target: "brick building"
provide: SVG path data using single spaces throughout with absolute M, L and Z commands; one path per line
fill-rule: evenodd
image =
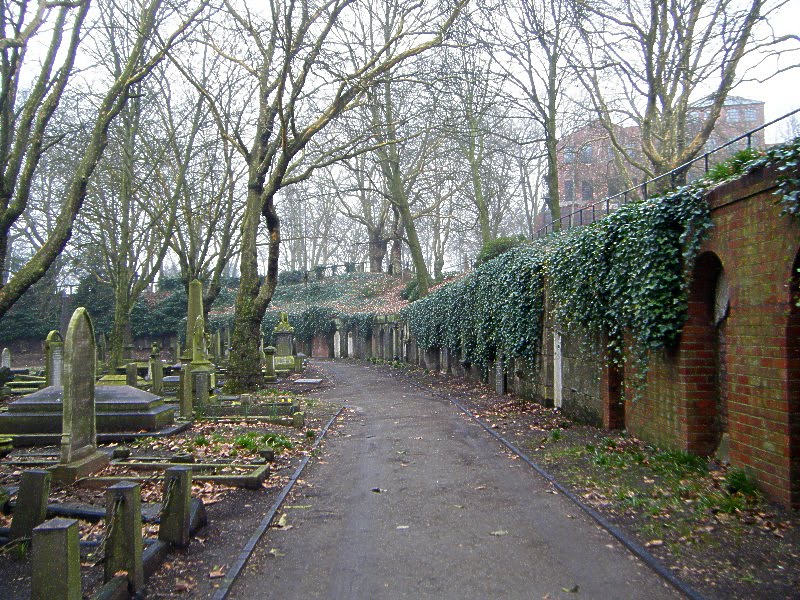
M 558 161 L 562 216 L 624 191 L 624 181 L 615 164 L 614 153 L 609 136 L 599 122 L 595 121 L 566 136 L 559 144 Z M 728 96 L 714 129 L 705 146 L 707 152 L 764 124 L 764 103 L 735 96 Z M 640 152 L 640 136 L 638 126 L 620 127 L 615 131 L 618 138 L 627 149 L 636 155 Z M 690 110 L 688 132 L 690 136 L 695 134 L 710 107 L 710 101 L 705 99 L 696 103 Z M 713 157 L 711 164 L 724 160 L 747 146 L 747 141 L 743 140 Z M 753 135 L 752 146 L 759 148 L 765 147 L 763 130 Z M 704 172 L 704 164 L 699 164 L 689 172 L 689 180 L 699 177 Z M 586 214 L 580 218 L 592 220 L 592 215 Z M 602 216 L 604 210 L 597 210 L 596 217 Z M 634 177 L 634 183 L 639 183 L 643 179 Z

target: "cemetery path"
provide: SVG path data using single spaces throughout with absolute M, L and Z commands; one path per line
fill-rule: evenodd
M 361 363 L 324 361 L 320 364 L 336 383 L 320 397 L 345 402 L 351 409 L 343 421 L 325 437 L 322 456 L 311 461 L 303 479 L 282 510 L 290 527 L 270 530 L 260 543 L 243 573 L 232 589 L 229 598 L 324 599 L 471 598 L 615 598 L 675 598 L 680 596 L 642 563 L 531 470 L 450 403 L 389 374 L 385 369 Z

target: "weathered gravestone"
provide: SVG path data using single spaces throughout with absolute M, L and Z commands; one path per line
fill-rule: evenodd
M 48 335 L 45 342 L 45 352 L 46 356 L 45 369 L 45 386 L 61 386 L 63 370 L 63 360 L 64 342 L 60 332 L 56 330 L 51 330 Z
M 32 535 L 32 529 L 45 521 L 50 487 L 51 475 L 49 471 L 41 469 L 29 469 L 22 473 L 20 486 L 17 496 L 17 500 L 14 510 L 10 533 L 11 539 L 28 538 Z
M 74 312 L 69 324 L 64 345 L 63 396 L 63 416 L 60 464 L 52 470 L 54 480 L 68 482 L 87 475 L 109 463 L 108 455 L 97 450 L 96 437 L 95 399 L 95 366 L 96 354 L 94 328 L 86 308 L 80 307 Z
M 5 368 L 12 369 L 11 360 L 11 353 L 10 349 L 6 347 L 2 350 L 2 354 L 0 356 L 0 368 Z
M 132 387 L 137 387 L 138 383 L 138 368 L 136 363 L 131 362 L 131 363 L 126 364 L 125 384 Z
M 163 381 L 164 375 L 163 364 L 160 359 L 160 349 L 157 343 L 153 342 L 151 349 L 151 352 L 149 362 L 149 371 L 151 383 L 151 393 L 158 395 L 163 394 Z
M 33 530 L 32 543 L 32 558 L 31 598 L 53 600 L 78 600 L 82 599 L 81 584 L 80 550 L 78 535 L 78 521 L 73 519 L 54 518 L 38 526 Z
M 202 318 L 202 283 L 196 279 L 189 283 L 189 290 L 187 310 L 186 348 L 180 358 L 181 363 L 180 406 L 180 414 L 182 418 L 191 419 L 193 411 L 193 392 L 194 384 L 191 374 L 194 355 L 194 342 L 195 336 L 194 332 L 198 317 Z
M 286 374 L 292 372 L 295 366 L 294 351 L 294 328 L 288 323 L 288 313 L 282 312 L 280 316 L 280 320 L 274 329 L 275 349 L 275 356 L 274 361 L 275 369 L 278 374 Z
M 277 381 L 277 377 L 275 369 L 275 355 L 276 349 L 272 346 L 267 346 L 264 350 L 264 378 L 266 383 L 272 383 Z
M 209 392 L 212 364 L 207 358 L 207 350 L 206 346 L 207 338 L 204 331 L 205 327 L 203 316 L 199 315 L 196 320 L 194 331 L 193 350 L 193 358 L 191 364 L 191 375 L 193 392 L 194 396 L 193 400 L 200 406 L 207 406 L 209 398 Z
M 104 581 L 107 582 L 120 572 L 124 572 L 127 578 L 129 590 L 136 598 L 143 591 L 144 585 L 143 550 L 141 506 L 141 492 L 139 484 L 131 482 L 121 482 L 107 488 L 106 511 L 106 524 L 107 528 L 104 563 Z

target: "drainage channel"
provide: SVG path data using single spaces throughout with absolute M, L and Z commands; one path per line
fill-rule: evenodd
M 444 394 L 436 392 L 429 387 L 409 379 L 414 386 L 442 399 L 449 401 L 533 469 L 559 492 L 566 497 L 623 545 L 670 585 L 691 600 L 704 600 L 704 597 L 687 583 L 679 579 L 660 561 L 644 547 L 618 527 L 610 522 L 598 512 L 583 502 L 574 494 L 563 486 L 551 475 L 508 440 L 491 428 L 456 399 Z
M 314 451 L 319 445 L 331 426 L 343 411 L 345 407 L 341 407 L 331 418 L 321 431 L 310 451 L 302 460 L 289 481 L 283 489 L 244 547 L 220 584 L 220 586 L 212 596 L 212 600 L 224 600 L 228 595 L 233 585 L 243 570 L 246 564 L 254 551 L 256 546 L 268 529 L 272 521 L 291 490 L 296 483 L 310 459 Z

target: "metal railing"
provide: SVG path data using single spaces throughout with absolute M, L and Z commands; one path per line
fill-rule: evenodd
M 753 138 L 757 133 L 800 112 L 799 108 L 751 130 L 686 162 L 672 170 L 628 189 L 573 211 L 536 229 L 534 233 L 534 237 L 542 237 L 556 230 L 555 222 L 562 230 L 591 223 L 612 213 L 622 204 L 628 202 L 630 196 L 641 193 L 642 198 L 648 198 L 648 185 L 651 190 L 658 189 L 657 183 L 669 177 L 671 187 L 675 187 L 678 176 L 687 173 L 692 166 L 702 161 L 705 174 L 710 170 L 710 157 L 731 146 L 746 139 L 746 149 L 752 148 Z

